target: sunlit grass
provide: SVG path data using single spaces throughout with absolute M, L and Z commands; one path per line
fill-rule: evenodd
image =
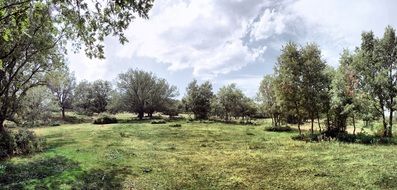
M 298 141 L 294 141 L 290 138 L 297 132 L 284 133 L 266 132 L 263 125 L 255 126 L 232 125 L 217 123 L 205 123 L 180 121 L 182 128 L 168 127 L 171 123 L 154 125 L 149 123 L 98 125 L 87 124 L 67 125 L 34 129 L 37 134 L 47 138 L 48 149 L 44 152 L 27 158 L 17 157 L 1 164 L 28 164 L 35 161 L 61 156 L 72 163 L 77 163 L 78 167 L 71 167 L 56 173 L 52 172 L 47 176 L 14 182 L 26 188 L 35 188 L 42 186 L 69 189 L 87 176 L 95 176 L 85 181 L 89 185 L 100 183 L 102 179 L 113 184 L 120 183 L 120 187 L 127 189 L 283 189 L 392 189 L 397 188 L 397 155 L 395 146 L 372 146 L 356 144 L 346 144 L 334 142 L 309 143 Z M 106 171 L 114 171 L 121 180 L 110 178 Z M 16 185 L 4 182 L 5 185 L 11 186 Z

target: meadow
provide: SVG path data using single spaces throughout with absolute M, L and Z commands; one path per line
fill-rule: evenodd
M 368 145 L 343 143 L 334 141 L 314 142 L 295 141 L 290 138 L 298 132 L 268 132 L 264 130 L 269 121 L 256 125 L 247 125 L 227 124 L 209 121 L 203 122 L 182 120 L 160 124 L 152 124 L 148 121 L 132 121 L 124 123 L 101 125 L 94 125 L 89 123 L 77 124 L 66 124 L 54 127 L 43 127 L 32 129 L 41 137 L 45 137 L 47 146 L 44 152 L 24 157 L 16 157 L 0 162 L 0 189 L 397 189 L 397 162 L 396 145 Z M 182 124 L 173 128 L 173 124 Z

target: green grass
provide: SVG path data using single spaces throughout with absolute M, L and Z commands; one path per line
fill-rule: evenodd
M 265 131 L 263 126 L 247 126 L 216 123 L 182 122 L 171 122 L 153 125 L 148 121 L 142 123 L 99 125 L 86 124 L 66 125 L 34 129 L 37 134 L 46 138 L 48 148 L 45 152 L 28 157 L 16 157 L 0 163 L 0 189 L 36 189 L 40 188 L 61 189 L 81 188 L 96 189 L 150 189 L 397 189 L 397 161 L 396 146 L 348 144 L 333 142 L 310 143 L 294 141 L 290 138 L 298 133 L 294 132 L 279 133 Z M 180 123 L 183 127 L 170 127 L 170 124 Z

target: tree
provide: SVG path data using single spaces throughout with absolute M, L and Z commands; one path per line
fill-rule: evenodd
M 274 75 L 265 75 L 260 84 L 259 90 L 257 95 L 257 99 L 261 102 L 261 105 L 266 115 L 271 117 L 272 119 L 272 125 L 275 126 L 279 126 L 280 122 L 280 115 L 281 115 L 280 111 L 280 107 L 278 104 L 276 94 L 276 80 Z
M 147 72 L 138 70 L 130 70 L 125 73 L 119 74 L 119 79 L 117 84 L 122 100 L 125 104 L 125 109 L 132 112 L 137 113 L 139 119 L 143 119 L 145 112 L 151 114 L 156 111 L 161 111 L 173 97 L 177 96 L 176 87 L 170 85 L 163 79 L 159 79 L 152 73 Z
M 219 102 L 220 107 L 223 112 L 223 113 L 222 117 L 227 121 L 229 121 L 233 116 L 236 117 L 242 116 L 242 113 L 241 113 L 243 105 L 243 100 L 245 97 L 241 90 L 237 88 L 236 84 L 232 83 L 234 84 L 227 85 L 220 88 L 217 94 L 217 98 Z
M 304 109 L 308 116 L 311 120 L 311 132 L 313 135 L 314 129 L 313 125 L 314 123 L 314 119 L 317 118 L 319 122 L 320 113 L 321 109 L 323 105 L 322 100 L 327 94 L 328 79 L 325 72 L 326 66 L 325 61 L 322 60 L 321 51 L 317 45 L 313 43 L 307 45 L 301 49 L 302 67 L 301 75 L 302 83 L 302 87 L 303 105 Z M 321 128 L 319 123 L 319 130 Z
M 211 110 L 211 101 L 214 95 L 212 91 L 212 87 L 211 82 L 207 81 L 200 85 L 198 85 L 196 80 L 193 80 L 188 86 L 186 90 L 187 91 L 184 100 L 186 104 L 187 109 L 193 113 L 196 119 L 207 119 Z
M 45 123 L 48 123 L 53 111 L 59 110 L 58 104 L 54 100 L 53 95 L 49 89 L 45 86 L 38 86 L 28 90 L 21 103 L 21 107 L 18 111 L 18 116 L 21 121 L 17 123 L 21 123 L 24 125 L 34 126 Z
M 63 68 L 63 69 L 58 70 L 48 73 L 47 78 L 47 85 L 55 97 L 58 104 L 61 110 L 62 115 L 62 119 L 65 119 L 65 110 L 71 108 L 72 108 L 72 103 L 73 91 L 75 87 L 75 79 L 73 74 L 71 74 L 67 68 Z
M 127 40 L 124 35 L 124 31 L 136 15 L 147 19 L 148 12 L 152 6 L 154 0 L 130 1 L 73 1 L 39 0 L 35 1 L 29 0 L 24 1 L 14 0 L 0 1 L 0 132 L 5 130 L 3 124 L 5 119 L 12 119 L 21 100 L 26 93 L 28 89 L 40 85 L 44 85 L 43 77 L 45 73 L 56 68 L 62 50 L 64 54 L 67 41 L 71 42 L 76 51 L 84 44 L 86 54 L 90 57 L 96 57 L 103 58 L 104 52 L 102 43 L 105 36 L 111 35 L 118 36 L 121 43 L 125 43 Z
M 74 108 L 82 112 L 87 113 L 101 113 L 107 111 L 107 105 L 110 100 L 110 93 L 112 90 L 110 82 L 102 80 L 97 80 L 91 83 L 86 81 L 82 81 L 76 86 L 74 94 Z
M 383 38 L 376 38 L 372 32 L 366 32 L 362 33 L 362 42 L 360 47 L 357 52 L 357 59 L 354 64 L 358 77 L 360 86 L 365 93 L 369 94 L 374 103 L 374 107 L 382 117 L 384 136 L 392 137 L 393 115 L 395 108 L 395 100 L 397 93 L 397 43 L 395 31 L 392 27 L 388 26 L 385 30 Z M 387 113 L 389 114 L 389 119 L 385 118 Z
M 302 56 L 297 44 L 290 42 L 289 41 L 282 49 L 275 68 L 277 89 L 276 93 L 282 109 L 284 113 L 292 112 L 297 119 L 298 123 L 298 128 L 300 135 L 301 133 L 300 124 L 302 120 L 304 99 L 303 98 L 303 89 L 302 66 L 303 68 Z

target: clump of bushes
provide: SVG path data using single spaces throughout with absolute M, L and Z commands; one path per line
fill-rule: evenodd
M 109 124 L 116 123 L 118 122 L 117 118 L 116 118 L 112 116 L 106 115 L 108 114 L 103 114 L 101 115 L 97 118 L 94 120 L 93 124 Z
M 304 134 L 292 137 L 293 140 L 299 140 L 309 142 L 329 141 L 334 140 L 341 142 L 348 143 L 357 143 L 370 145 L 371 144 L 397 144 L 397 143 L 396 139 L 384 137 L 380 137 L 375 135 L 371 135 L 364 133 L 359 133 L 355 135 L 354 134 L 350 134 L 346 132 L 341 132 L 337 134 L 336 133 L 335 137 L 329 136 L 325 133 L 317 134 Z
M 172 124 L 170 125 L 169 126 L 169 127 L 173 127 L 178 128 L 183 126 L 180 124 Z
M 167 122 L 164 120 L 155 120 L 151 121 L 151 124 L 164 124 Z
M 33 132 L 26 129 L 20 129 L 16 132 L 9 130 L 2 132 L 0 132 L 0 159 L 2 159 L 10 157 L 14 155 L 25 155 L 33 153 L 42 151 L 44 147 L 45 143 L 44 139 L 42 138 L 37 137 Z
M 284 126 L 274 126 L 266 127 L 265 129 L 266 131 L 275 132 L 287 132 L 292 131 L 292 128 L 286 125 Z

